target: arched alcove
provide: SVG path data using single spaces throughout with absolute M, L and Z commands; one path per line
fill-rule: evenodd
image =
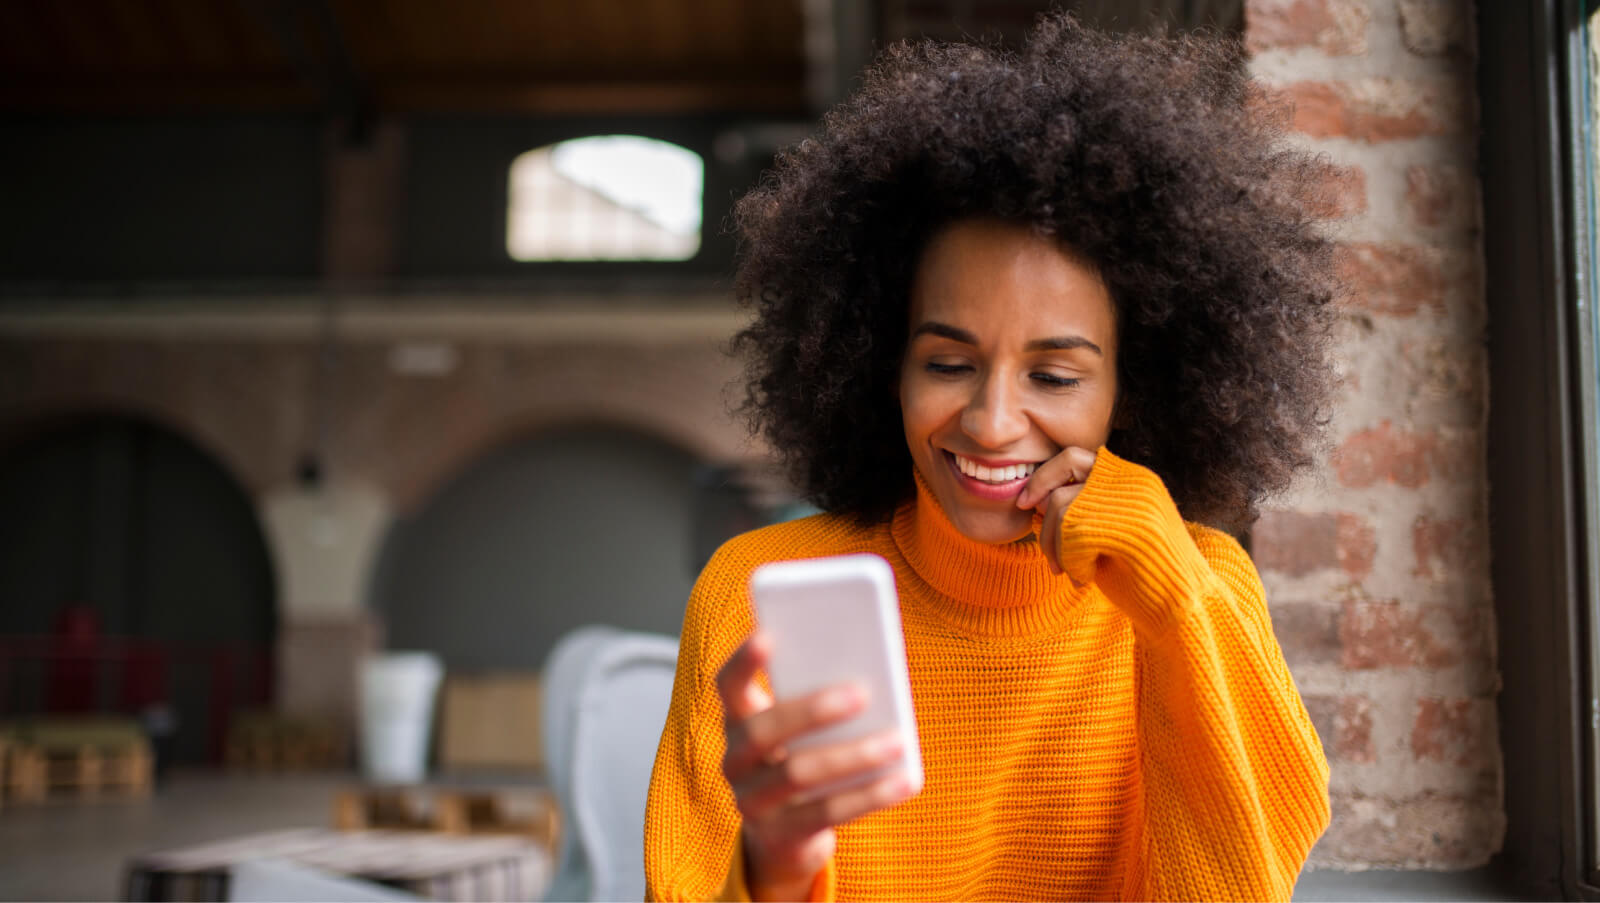
M 174 706 L 179 722 L 172 753 L 177 761 L 201 762 L 215 757 L 226 711 L 264 702 L 275 623 L 275 584 L 268 550 L 252 501 L 235 478 L 207 452 L 167 426 L 121 412 L 59 418 L 25 431 L 10 430 L 0 456 L 0 630 L 0 637 L 41 637 L 57 632 L 69 607 L 94 622 L 93 671 L 83 671 L 83 690 L 64 695 L 50 676 L 53 660 L 43 652 L 13 653 L 1 711 L 22 715 L 46 711 L 130 711 L 159 702 Z
M 383 619 L 389 647 L 433 649 L 454 671 L 537 670 L 554 642 L 568 629 L 595 622 L 676 636 L 687 596 L 700 565 L 697 520 L 704 521 L 706 468 L 692 453 L 653 437 L 616 428 L 580 426 L 542 432 L 484 454 L 393 526 L 380 555 L 370 602 Z

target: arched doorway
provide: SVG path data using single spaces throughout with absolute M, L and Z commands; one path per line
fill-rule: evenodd
M 648 436 L 619 429 L 583 427 L 545 433 L 501 448 L 479 459 L 426 502 L 415 514 L 397 520 L 384 544 L 370 601 L 385 621 L 388 646 L 435 650 L 453 671 L 537 670 L 557 638 L 577 626 L 593 623 L 677 635 L 685 602 L 702 561 L 696 526 L 704 520 L 706 468 L 689 452 Z
M 215 762 L 229 711 L 266 702 L 274 627 L 275 590 L 268 550 L 250 497 L 214 458 L 172 430 L 148 420 L 117 414 L 78 417 L 33 430 L 0 451 L 0 609 L 0 710 L 6 714 L 121 712 L 133 715 L 162 704 L 178 717 L 169 754 L 177 762 Z

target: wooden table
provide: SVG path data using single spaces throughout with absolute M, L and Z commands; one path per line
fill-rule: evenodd
M 137 857 L 129 863 L 124 898 L 130 901 L 226 900 L 231 867 L 249 859 L 280 859 L 327 872 L 372 881 L 432 899 L 450 901 L 539 901 L 552 874 L 551 856 L 535 842 L 512 836 L 469 836 L 397 831 L 341 831 L 307 828 L 263 833 Z

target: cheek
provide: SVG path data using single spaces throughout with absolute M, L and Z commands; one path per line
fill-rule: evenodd
M 907 381 L 902 384 L 900 403 L 905 432 L 909 441 L 914 443 L 925 439 L 950 421 L 953 411 L 959 412 L 961 406 L 959 396 L 946 387 L 932 386 L 914 381 Z
M 1047 409 L 1036 409 L 1035 419 L 1040 428 L 1054 443 L 1063 447 L 1072 446 L 1088 447 L 1103 444 L 1111 430 L 1113 406 L 1109 401 L 1101 399 L 1081 399 L 1074 402 L 1051 406 Z

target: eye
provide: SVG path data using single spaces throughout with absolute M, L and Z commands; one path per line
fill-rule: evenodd
M 1049 388 L 1069 388 L 1076 387 L 1079 383 L 1080 379 L 1059 376 L 1048 372 L 1037 372 L 1029 375 L 1032 380 Z
M 925 370 L 931 374 L 951 376 L 963 374 L 972 370 L 971 366 L 964 364 L 950 364 L 930 361 L 925 364 Z

